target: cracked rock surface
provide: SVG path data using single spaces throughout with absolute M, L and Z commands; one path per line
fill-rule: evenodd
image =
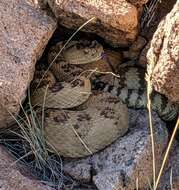
M 57 0 L 48 0 L 48 3 L 54 13 L 60 24 L 68 28 L 76 29 L 93 17 L 97 18 L 86 25 L 82 30 L 88 32 L 95 33 L 104 38 L 108 42 L 115 46 L 126 46 L 133 42 L 137 36 L 138 30 L 139 13 L 137 7 L 142 7 L 143 4 L 146 3 L 146 0 L 142 1 L 138 1 L 114 0 L 102 0 L 98 1 L 84 0 L 67 0 L 65 1 L 61 0 L 55 1 Z
M 130 110 L 130 129 L 127 134 L 122 137 L 118 139 L 112 144 L 103 150 L 93 155 L 93 156 L 82 159 L 66 159 L 64 165 L 64 171 L 75 179 L 79 180 L 82 182 L 89 182 L 93 181 L 99 190 L 107 190 L 124 189 L 131 190 L 135 189 L 136 181 L 138 178 L 139 188 L 144 189 L 148 184 L 148 179 L 152 179 L 152 161 L 151 144 L 148 126 L 148 115 L 146 111 L 142 110 Z M 156 150 L 157 170 L 160 165 L 164 150 L 167 144 L 168 140 L 168 135 L 165 124 L 154 112 L 153 117 L 153 123 L 155 131 L 155 146 Z
M 56 22 L 52 18 L 48 16 L 43 12 L 30 5 L 27 1 L 21 0 L 7 0 L 3 1 L 0 1 L 0 55 L 1 59 L 0 68 L 0 114 L 0 128 L 5 127 L 13 121 L 13 120 L 9 113 L 16 115 L 19 110 L 19 103 L 24 100 L 26 94 L 26 90 L 32 79 L 35 67 L 35 63 L 40 57 L 47 43 L 56 27 Z

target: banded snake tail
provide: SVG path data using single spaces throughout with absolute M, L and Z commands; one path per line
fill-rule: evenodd
M 93 81 L 92 79 L 92 89 L 95 90 L 99 90 L 104 92 L 108 92 L 115 96 L 119 97 L 122 102 L 126 104 L 130 108 L 138 109 L 147 108 L 147 90 L 145 89 L 133 89 L 125 87 L 117 87 L 109 84 L 98 79 L 94 79 Z M 152 109 L 158 113 L 158 114 L 163 120 L 168 121 L 172 120 L 176 118 L 178 114 L 178 106 L 170 102 L 167 98 L 160 94 L 155 91 L 154 91 L 151 96 L 152 105 Z

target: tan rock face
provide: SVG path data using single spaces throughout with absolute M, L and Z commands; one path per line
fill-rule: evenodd
M 0 174 L 0 189 L 3 190 L 33 190 L 31 189 L 38 190 L 53 190 L 53 189 L 49 187 L 42 184 L 36 180 L 31 177 L 32 178 L 28 178 L 27 176 L 22 175 L 21 171 L 18 167 L 17 164 L 13 163 L 16 161 L 12 159 L 12 158 L 2 146 L 0 146 L 0 169 L 1 167 Z M 24 170 L 23 173 L 27 173 L 28 172 Z
M 107 41 L 114 45 L 121 46 L 127 45 L 135 40 L 138 30 L 137 31 L 138 21 L 138 12 L 136 7 L 130 3 L 125 0 L 102 0 L 98 1 L 84 0 L 69 0 L 65 1 L 61 0 L 47 0 L 54 13 L 58 19 L 60 24 L 64 25 L 68 28 L 77 28 L 81 26 L 85 22 L 93 17 L 96 17 L 96 20 L 91 22 L 82 29 L 84 31 L 95 33 L 102 37 Z
M 152 39 L 150 48 L 147 54 L 148 62 L 149 63 L 148 70 L 150 73 L 152 70 L 152 82 L 155 89 L 161 93 L 166 95 L 171 101 L 179 103 L 179 1 L 177 1 L 173 9 L 172 10 L 160 24 Z
M 29 4 L 23 0 L 7 0 L 5 1 L 0 1 L 0 58 L 1 56 L 0 65 L 0 101 L 0 127 L 4 127 L 13 120 L 8 112 L 13 114 L 17 114 L 19 109 L 19 102 L 25 98 L 25 93 L 28 86 L 33 76 L 34 68 L 35 64 L 37 60 L 41 55 L 45 46 L 52 34 L 56 26 L 56 22 L 46 15 L 41 11 L 36 9 Z

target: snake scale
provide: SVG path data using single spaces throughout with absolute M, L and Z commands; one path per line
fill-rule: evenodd
M 117 95 L 128 107 L 137 108 L 146 108 L 147 103 L 146 100 L 146 92 L 145 73 L 145 69 L 139 67 L 125 66 L 124 62 L 124 67 L 120 68 L 120 67 L 116 69 L 114 63 L 116 59 L 120 59 L 120 55 L 110 61 L 107 60 L 107 64 L 102 63 L 104 68 L 106 72 L 112 67 L 111 71 L 116 72 L 115 74 L 119 75 L 121 77 L 114 79 L 118 82 L 113 86 L 109 85 L 102 80 L 101 81 L 97 80 L 93 80 L 93 89 L 107 91 L 111 93 L 116 96 Z M 95 67 L 100 65 L 99 60 L 104 58 L 104 57 L 108 59 L 108 55 L 106 55 L 104 51 L 102 46 L 96 41 L 80 40 L 78 41 L 73 41 L 69 43 L 62 55 L 57 58 L 56 62 L 52 67 L 52 71 L 55 76 L 58 80 L 67 80 L 72 77 L 79 74 L 84 71 L 84 69 L 89 68 L 85 66 L 89 64 L 91 69 L 94 68 L 93 64 L 95 61 Z M 177 112 L 177 108 L 171 103 L 162 95 L 156 92 L 154 92 L 152 96 L 153 102 L 153 106 L 154 110 L 158 112 L 161 117 L 165 120 L 171 120 L 176 116 Z M 49 62 L 53 60 L 53 58 L 62 47 L 64 43 L 60 42 L 58 46 L 52 47 L 49 58 Z M 136 101 L 136 95 L 138 95 L 138 99 Z M 113 91 L 119 91 L 117 93 Z M 102 68 L 99 69 L 101 72 Z M 107 67 L 108 66 L 107 70 L 105 67 Z M 172 113 L 169 112 L 172 111 Z
M 100 90 L 106 92 L 108 92 L 115 96 L 119 97 L 122 102 L 126 104 L 129 108 L 139 109 L 146 108 L 147 106 L 147 93 L 146 89 L 130 89 L 126 87 L 117 87 L 113 85 L 109 85 L 109 84 L 99 80 L 93 80 L 92 90 Z M 176 106 L 167 100 L 167 98 L 158 93 L 154 92 L 151 97 L 152 105 L 152 109 L 157 112 L 162 119 L 166 121 L 169 121 L 175 119 L 178 113 L 178 109 L 177 106 Z
M 145 69 L 139 67 L 127 66 L 118 70 L 118 75 L 121 77 L 114 79 L 118 81 L 116 82 L 112 85 L 99 79 L 96 79 L 92 80 L 92 89 L 95 90 L 99 90 L 104 92 L 108 92 L 117 97 L 130 108 L 138 109 L 142 109 L 147 108 L 147 91 L 145 79 L 144 80 L 145 74 Z M 172 103 L 163 95 L 155 91 L 154 90 L 151 96 L 152 108 L 152 109 L 158 113 L 158 114 L 163 120 L 168 121 L 172 120 L 176 118 L 178 114 L 178 106 Z
M 93 154 L 110 144 L 119 137 L 124 135 L 128 129 L 128 114 L 127 107 L 137 109 L 142 109 L 147 107 L 147 94 L 145 78 L 145 69 L 137 66 L 133 66 L 124 64 L 120 65 L 118 62 L 120 58 L 120 54 L 116 52 L 103 50 L 103 48 L 98 42 L 72 41 L 60 56 L 56 60 L 52 66 L 51 70 L 44 79 L 43 84 L 37 91 L 32 98 L 32 104 L 37 105 L 42 107 L 45 93 L 46 93 L 45 112 L 46 112 L 45 123 L 45 134 L 47 139 L 60 154 L 67 157 L 81 157 Z M 173 104 L 164 96 L 154 91 L 151 97 L 152 101 L 152 109 L 157 112 L 162 119 L 168 121 L 175 119 L 178 113 L 178 106 Z M 63 43 L 59 43 L 56 47 L 52 47 L 49 57 L 49 64 L 57 54 Z M 103 73 L 94 73 L 88 77 L 79 74 L 91 68 L 96 68 Z M 119 77 L 112 75 L 103 75 L 107 71 L 114 71 Z M 48 82 L 50 88 L 45 88 Z M 79 75 L 83 78 L 78 78 Z

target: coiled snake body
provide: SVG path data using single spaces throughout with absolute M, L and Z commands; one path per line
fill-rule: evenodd
M 128 111 L 127 107 L 138 109 L 147 107 L 147 94 L 145 79 L 145 70 L 141 68 L 128 66 L 125 64 L 119 65 L 121 55 L 117 52 L 103 50 L 102 46 L 96 42 L 90 43 L 86 43 L 77 41 L 73 41 L 68 46 L 60 57 L 57 58 L 52 66 L 51 71 L 47 73 L 45 78 L 43 79 L 42 84 L 33 94 L 32 99 L 32 105 L 46 108 L 44 122 L 45 136 L 49 144 L 51 144 L 59 154 L 68 157 L 81 157 L 90 155 L 104 148 L 118 138 L 124 135 L 128 129 Z M 152 109 L 158 113 L 163 120 L 172 120 L 177 116 L 178 112 L 177 106 L 173 104 L 162 95 L 153 91 L 152 98 Z M 79 76 L 87 70 L 97 69 L 103 73 L 113 71 L 119 75 L 119 78 L 114 76 L 98 74 L 90 75 L 92 77 Z M 61 42 L 51 49 L 49 56 L 49 62 L 50 64 L 63 44 Z M 52 152 L 55 150 L 49 148 Z M 89 79 L 91 77 L 91 84 Z M 110 70 L 111 67 L 115 68 Z
M 61 56 L 57 58 L 55 62 L 52 66 L 51 70 L 55 77 L 60 81 L 68 81 L 68 82 L 72 80 L 81 73 L 87 69 L 95 68 L 98 67 L 100 72 L 101 71 L 105 72 L 110 70 L 118 74 L 120 78 L 115 78 L 112 85 L 108 83 L 101 77 L 100 80 L 96 79 L 92 81 L 92 89 L 104 91 L 109 92 L 113 95 L 118 96 L 122 102 L 126 104 L 128 107 L 136 109 L 142 108 L 146 108 L 147 106 L 146 84 L 145 79 L 145 69 L 139 67 L 135 67 L 136 63 L 137 62 L 133 61 L 129 64 L 122 64 L 123 66 L 117 64 L 117 59 L 120 63 L 120 54 L 116 55 L 116 53 L 107 51 L 103 49 L 102 45 L 95 41 L 72 41 L 66 48 Z M 177 116 L 178 112 L 178 107 L 170 102 L 167 98 L 157 92 L 153 92 L 151 97 L 152 101 L 152 109 L 157 112 L 162 119 L 167 120 L 172 120 Z M 49 62 L 51 62 L 63 45 L 63 41 L 51 49 L 49 56 Z M 105 59 L 105 61 L 99 62 Z

